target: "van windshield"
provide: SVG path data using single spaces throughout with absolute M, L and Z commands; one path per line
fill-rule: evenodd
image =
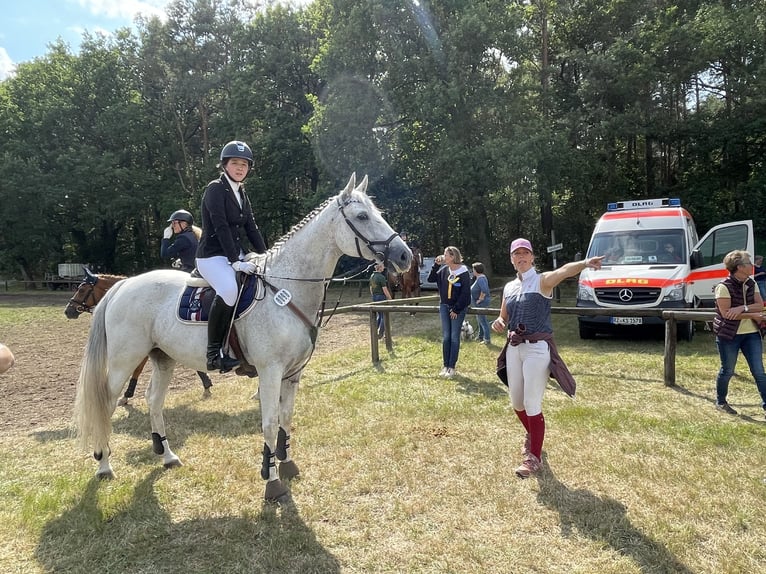
M 588 250 L 588 257 L 605 255 L 604 264 L 644 265 L 651 264 L 678 264 L 687 260 L 683 230 L 641 230 L 605 232 L 595 235 Z

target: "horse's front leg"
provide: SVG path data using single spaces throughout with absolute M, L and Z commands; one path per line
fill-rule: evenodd
M 122 397 L 117 402 L 117 406 L 124 406 L 128 404 L 129 399 L 133 397 L 134 395 L 138 380 L 149 358 L 147 355 L 133 372 L 129 381 L 129 384 Z
M 165 432 L 165 424 L 163 412 L 164 402 L 176 362 L 159 350 L 153 350 L 151 354 L 153 369 L 151 380 L 146 392 L 146 397 L 151 423 L 153 449 L 154 453 L 162 457 L 164 468 L 170 468 L 182 466 L 180 458 L 170 449 Z
M 260 372 L 259 393 L 262 421 L 262 430 L 264 438 L 263 457 L 261 471 L 261 477 L 267 481 L 264 498 L 270 501 L 277 501 L 288 493 L 289 489 L 278 476 L 276 465 L 277 440 L 279 429 L 280 390 L 282 369 L 276 366 Z
M 294 376 L 281 382 L 280 406 L 279 409 L 279 429 L 277 438 L 276 457 L 279 461 L 279 477 L 283 480 L 289 480 L 299 476 L 299 468 L 292 459 L 290 451 L 290 435 L 296 395 L 298 390 L 301 373 Z
M 203 399 L 209 399 L 212 395 L 210 389 L 213 385 L 212 381 L 206 372 L 202 371 L 197 371 L 197 374 L 201 381 L 203 386 L 203 396 L 202 394 Z

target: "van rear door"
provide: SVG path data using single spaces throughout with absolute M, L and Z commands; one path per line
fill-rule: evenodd
M 716 284 L 728 276 L 723 264 L 723 257 L 732 250 L 745 250 L 754 256 L 754 238 L 752 220 L 746 220 L 718 225 L 709 230 L 693 248 L 691 256 L 691 270 L 688 280 L 688 287 L 691 292 L 694 307 L 714 307 L 714 289 Z

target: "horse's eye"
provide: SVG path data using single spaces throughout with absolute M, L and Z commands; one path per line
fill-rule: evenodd
M 362 221 L 366 221 L 369 220 L 369 216 L 366 212 L 362 212 L 357 215 L 357 219 Z

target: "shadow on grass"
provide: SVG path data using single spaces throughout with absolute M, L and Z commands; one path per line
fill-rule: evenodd
M 696 398 L 709 404 L 711 409 L 715 411 L 716 403 L 716 399 L 714 395 L 697 393 L 686 388 L 677 384 L 668 388 L 680 394 Z M 723 413 L 718 413 L 725 417 L 731 417 L 740 419 L 757 424 L 766 424 L 766 420 L 760 419 L 740 412 L 736 415 L 730 415 Z M 738 409 L 743 407 L 757 409 L 766 415 L 766 411 L 763 411 L 760 403 L 753 403 L 735 402 L 729 401 L 730 405 Z M 746 377 L 734 375 L 740 379 L 746 379 Z M 755 384 L 751 378 L 748 382 Z
M 201 433 L 208 433 L 224 437 L 232 437 L 261 433 L 261 415 L 259 401 L 252 401 L 253 408 L 234 414 L 223 411 L 200 411 L 192 405 L 182 405 L 163 409 L 164 416 L 172 449 L 183 446 L 189 436 Z M 113 417 L 112 422 L 113 433 L 127 435 L 146 439 L 151 448 L 151 425 L 148 413 L 136 408 L 131 404 L 118 408 L 126 410 L 129 416 Z M 35 432 L 30 434 L 39 442 L 55 441 L 72 437 L 72 429 L 60 429 Z
M 96 479 L 90 480 L 80 499 L 43 527 L 34 556 L 46 572 L 86 573 L 101 572 L 208 573 L 296 572 L 339 573 L 340 565 L 335 557 L 317 541 L 315 534 L 301 519 L 292 499 L 280 505 L 265 503 L 255 516 L 234 516 L 173 520 L 157 499 L 154 485 L 164 472 L 156 469 L 137 485 L 130 502 L 111 516 L 106 516 L 99 506 L 99 491 L 104 483 Z
M 569 537 L 574 530 L 595 541 L 607 544 L 615 551 L 633 560 L 642 572 L 677 574 L 693 574 L 692 570 L 679 561 L 665 546 L 649 537 L 633 525 L 628 518 L 625 506 L 617 500 L 607 497 L 600 497 L 585 489 L 571 489 L 559 480 L 548 465 L 547 456 L 543 452 L 543 468 L 538 477 L 539 488 L 538 499 L 542 504 L 558 513 L 560 517 L 561 533 L 563 537 Z

